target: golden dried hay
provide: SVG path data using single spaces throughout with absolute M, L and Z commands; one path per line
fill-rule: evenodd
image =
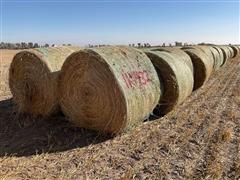
M 215 67 L 216 70 L 220 68 L 224 63 L 224 55 L 222 50 L 220 50 L 222 49 L 217 46 L 212 46 L 213 48 L 217 50 L 219 54 L 219 58 L 216 66 Z
M 193 64 L 194 70 L 194 90 L 195 90 L 201 87 L 209 78 L 213 70 L 213 68 L 214 60 L 208 56 L 206 54 L 203 50 L 196 48 L 182 48 L 191 58 Z
M 227 61 L 228 60 L 231 58 L 231 53 L 228 47 L 227 49 L 227 46 L 218 46 L 222 51 L 224 56 L 224 59 L 223 66 Z
M 19 112 L 23 113 L 27 113 L 34 116 L 48 116 L 58 111 L 57 88 L 59 71 L 66 57 L 75 51 L 81 49 L 77 47 L 66 46 L 62 47 L 40 48 L 22 51 L 18 53 L 14 56 L 13 60 L 10 66 L 9 75 L 9 84 L 10 88 L 13 98 L 19 109 Z
M 230 58 L 233 58 L 234 56 L 234 50 L 229 46 L 225 46 L 229 49 L 230 53 Z
M 214 70 L 218 70 L 223 64 L 224 57 L 223 56 L 223 51 L 222 53 L 221 49 L 215 48 L 213 46 L 207 45 L 203 45 L 199 46 L 193 46 L 189 48 L 199 49 L 200 49 L 205 52 L 205 53 L 210 59 L 214 61 L 213 68 Z M 188 48 L 190 47 L 186 47 Z
M 163 85 L 163 94 L 161 99 L 160 99 L 158 107 L 154 111 L 156 115 L 165 114 L 172 110 L 174 107 L 180 104 L 192 93 L 194 81 L 193 77 L 193 73 L 191 69 L 185 61 L 181 59 L 180 53 L 178 54 L 177 54 L 170 52 L 154 50 L 149 50 L 151 51 L 144 51 L 151 60 L 155 68 L 156 69 Z
M 215 59 L 216 54 L 214 54 L 215 53 L 217 52 L 212 53 L 214 52 L 212 50 L 211 52 L 211 47 L 206 45 L 203 45 L 199 46 L 194 46 L 201 49 L 202 49 L 209 58 L 214 62 L 213 67 L 214 69 Z
M 232 48 L 234 53 L 233 57 L 239 56 L 238 55 L 240 51 L 240 50 L 237 46 L 231 45 L 230 48 Z
M 208 46 L 210 50 L 211 51 L 214 58 L 214 68 L 213 66 L 214 70 L 216 70 L 220 69 L 221 66 L 223 61 L 223 54 L 220 54 L 218 50 L 215 48 L 211 46 Z M 220 48 L 219 50 L 221 51 Z
M 179 57 L 176 59 L 182 60 L 186 63 L 191 70 L 193 74 L 193 66 L 190 56 L 182 50 L 178 48 L 174 47 L 160 47 L 158 48 L 153 48 L 150 50 L 155 51 L 163 51 L 175 54 Z
M 199 48 L 203 50 L 208 56 L 210 58 L 214 61 L 213 68 L 214 70 L 218 70 L 221 66 L 222 62 L 222 60 L 219 53 L 216 49 L 211 46 L 207 45 L 203 45 L 199 46 L 196 46 L 194 47 Z
M 69 120 L 78 126 L 103 132 L 115 134 L 132 128 L 144 120 L 153 110 L 158 103 L 161 93 L 160 88 L 160 84 L 157 73 L 148 57 L 142 52 L 133 48 L 121 46 L 119 47 L 110 46 L 107 47 L 88 49 L 78 51 L 69 56 L 63 65 L 60 76 L 60 103 L 62 110 Z
M 201 51 L 204 52 L 205 55 L 209 57 L 207 58 L 209 58 L 214 61 L 214 57 L 209 47 L 207 46 L 200 45 L 202 46 L 198 45 L 193 45 L 195 46 L 188 46 L 180 48 L 183 50 L 188 49 L 196 49 Z

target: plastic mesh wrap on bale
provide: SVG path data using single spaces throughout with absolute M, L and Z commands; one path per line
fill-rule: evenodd
M 205 46 L 201 45 L 203 46 L 195 46 L 198 48 L 202 49 L 209 58 L 210 59 L 214 62 L 213 65 L 214 68 L 216 53 L 216 51 L 210 49 L 212 48 L 209 46 Z
M 213 61 L 214 61 L 213 68 L 214 70 L 218 70 L 221 66 L 223 62 L 223 56 L 222 51 L 220 54 L 219 51 L 217 49 L 211 46 L 207 45 L 203 46 L 204 45 L 200 46 L 192 46 L 195 48 L 203 50 L 208 57 Z M 219 50 L 221 51 L 220 48 Z
M 214 60 L 214 62 L 213 69 L 216 70 L 220 69 L 222 62 L 221 56 L 218 51 L 218 50 L 210 46 L 208 46 L 213 56 Z
M 224 56 L 224 59 L 223 66 L 227 61 L 228 60 L 231 58 L 231 53 L 230 49 L 226 46 L 218 46 L 222 51 Z
M 214 68 L 217 70 L 222 66 L 224 65 L 224 54 L 220 47 L 216 46 L 212 46 L 212 48 L 216 49 L 219 54 L 219 58 L 218 58 L 216 62 L 215 60 L 215 62 L 214 65 L 215 63 Z
M 172 53 L 178 56 L 178 59 L 183 60 L 188 66 L 191 70 L 193 73 L 193 66 L 190 56 L 182 50 L 178 48 L 168 47 L 161 47 L 163 48 L 159 47 L 161 48 L 153 48 L 150 50 L 155 51 L 164 51 L 172 54 Z
M 81 50 L 68 57 L 62 68 L 60 78 L 60 101 L 61 107 L 64 113 L 69 119 L 73 123 L 80 127 L 97 130 L 101 132 L 116 134 L 130 129 L 140 123 L 151 113 L 158 103 L 161 93 L 160 88 L 160 84 L 157 73 L 148 57 L 142 52 L 136 49 L 128 47 L 109 47 Z
M 229 46 L 226 47 L 229 49 L 230 53 L 230 58 L 233 58 L 234 56 L 234 50 Z
M 213 70 L 214 61 L 213 58 L 209 58 L 209 57 L 205 52 L 200 49 L 194 48 L 191 49 L 187 48 L 188 49 L 183 48 L 186 53 L 190 56 L 193 64 L 194 70 L 194 90 L 195 90 L 201 87 L 209 78 Z
M 232 46 L 234 45 L 230 46 L 230 49 L 231 47 L 234 53 L 233 57 L 236 57 L 239 53 L 240 49 L 236 46 Z
M 53 47 L 51 48 L 41 48 L 22 51 L 15 55 L 11 64 L 9 72 L 9 84 L 14 100 L 18 107 L 20 112 L 30 114 L 34 116 L 48 116 L 58 111 L 57 88 L 59 71 L 66 57 L 75 51 L 81 49 L 77 47 Z
M 156 109 L 155 108 L 154 113 L 158 115 L 165 114 L 170 111 L 176 106 L 180 104 L 192 93 L 194 81 L 193 78 L 193 73 L 191 69 L 187 63 L 183 60 L 181 58 L 178 54 L 155 50 L 150 50 L 152 51 L 144 51 L 151 60 L 158 73 L 159 77 L 160 78 L 163 85 L 163 94 Z

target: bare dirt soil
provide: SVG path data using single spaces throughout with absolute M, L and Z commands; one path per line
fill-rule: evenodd
M 73 127 L 62 115 L 45 119 L 41 118 L 33 119 L 25 115 L 18 115 L 7 85 L 7 72 L 10 61 L 4 63 L 4 67 L 1 79 L 0 114 L 0 179 L 113 179 L 234 179 L 240 178 L 240 65 L 240 57 L 231 60 L 219 71 L 214 73 L 208 82 L 201 88 L 193 93 L 183 104 L 167 115 L 157 120 L 146 122 L 133 131 L 113 138 L 106 136 L 100 135 L 95 132 Z

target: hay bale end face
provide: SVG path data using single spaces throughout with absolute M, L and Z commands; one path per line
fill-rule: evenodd
M 9 75 L 9 84 L 11 92 L 13 96 L 14 101 L 17 105 L 20 113 L 26 113 L 35 116 L 48 116 L 58 111 L 57 91 L 58 78 L 58 74 L 61 67 L 66 57 L 79 48 L 75 47 L 56 47 L 54 48 L 41 48 L 24 51 L 22 51 L 15 55 L 12 62 L 10 66 Z
M 178 54 L 171 53 L 162 51 L 155 51 L 151 50 L 153 51 L 144 51 L 151 60 L 159 75 L 159 80 L 160 78 L 163 85 L 163 94 L 156 109 L 155 108 L 154 112 L 156 115 L 160 115 L 165 114 L 169 112 L 176 106 L 180 104 L 192 93 L 194 81 L 193 78 L 193 73 L 191 69 L 185 61 L 180 58 L 180 60 Z
M 149 115 L 158 103 L 161 93 L 160 88 L 160 84 L 157 73 L 148 57 L 142 52 L 136 49 L 128 47 L 113 47 L 106 47 L 81 50 L 68 57 L 62 68 L 60 76 L 60 103 L 62 110 L 69 120 L 78 126 L 103 132 L 115 134 L 128 130 L 140 123 Z
M 201 87 L 209 78 L 213 70 L 213 68 L 214 60 L 205 54 L 205 52 L 199 49 L 195 48 L 186 48 L 188 49 L 183 48 L 183 49 L 191 58 L 193 64 L 194 70 L 194 90 L 195 90 Z

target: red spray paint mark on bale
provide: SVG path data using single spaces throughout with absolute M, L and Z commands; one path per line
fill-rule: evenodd
M 123 71 L 122 76 L 128 88 L 132 88 L 138 86 L 136 85 L 140 85 L 140 87 L 145 86 L 143 85 L 147 85 L 147 84 L 150 80 L 148 76 L 148 75 L 147 71 L 143 70 L 144 71 L 140 71 L 124 72 Z

